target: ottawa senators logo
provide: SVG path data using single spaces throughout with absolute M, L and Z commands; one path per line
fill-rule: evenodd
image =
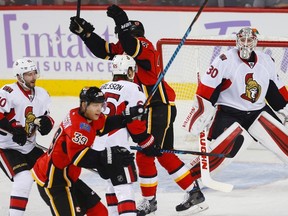
M 28 137 L 31 137 L 35 132 L 35 128 L 36 130 L 35 126 L 34 121 L 36 117 L 35 116 L 33 113 L 33 107 L 27 107 L 25 111 L 25 116 L 26 120 L 25 121 L 25 130 L 28 135 Z
M 241 97 L 242 98 L 251 102 L 254 103 L 257 101 L 261 93 L 261 86 L 256 82 L 258 81 L 253 80 L 253 75 L 252 73 L 248 73 L 245 77 L 245 85 L 246 83 L 245 93 L 242 94 Z

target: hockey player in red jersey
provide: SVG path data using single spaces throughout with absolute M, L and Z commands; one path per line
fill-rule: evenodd
M 104 95 L 98 87 L 86 87 L 81 90 L 80 97 L 80 106 L 71 110 L 62 122 L 55 134 L 51 145 L 48 151 L 37 160 L 32 170 L 33 177 L 37 183 L 40 194 L 43 199 L 50 208 L 52 215 L 82 215 L 93 216 L 97 215 L 102 216 L 108 215 L 107 208 L 101 203 L 100 198 L 95 192 L 82 181 L 79 178 L 81 167 L 88 168 L 96 168 L 102 176 L 106 178 L 113 174 L 113 172 L 123 166 L 129 166 L 134 160 L 133 154 L 129 152 L 126 148 L 117 146 L 112 147 L 108 147 L 101 151 L 96 151 L 91 148 L 96 135 L 103 135 L 117 128 L 125 127 L 127 122 L 131 121 L 133 117 L 143 114 L 144 108 L 140 106 L 131 107 L 126 109 L 124 114 L 117 115 L 108 117 L 102 113 L 105 103 Z
M 42 155 L 43 151 L 35 147 L 37 129 L 41 135 L 47 135 L 51 130 L 54 123 L 53 119 L 49 115 L 49 108 L 51 101 L 50 97 L 45 89 L 36 86 L 36 81 L 39 75 L 36 65 L 31 59 L 23 58 L 15 61 L 13 65 L 13 72 L 17 79 L 17 82 L 3 86 L 0 91 L 0 167 L 12 182 L 12 187 L 10 201 L 9 216 L 19 216 L 23 215 L 27 204 L 29 195 L 33 181 L 30 171 L 38 157 Z
M 263 52 L 256 50 L 258 38 L 256 29 L 249 27 L 244 27 L 236 35 L 236 47 L 231 49 L 217 57 L 212 63 L 208 70 L 203 75 L 197 89 L 195 102 L 188 117 L 183 125 L 189 131 L 194 134 L 199 134 L 205 127 L 209 127 L 208 139 L 213 141 L 211 144 L 212 153 L 216 148 L 224 149 L 218 146 L 213 146 L 219 136 L 229 130 L 233 125 L 237 124 L 246 138 L 240 150 L 236 156 L 240 156 L 240 151 L 244 150 L 252 141 L 251 136 L 265 147 L 276 154 L 280 159 L 287 163 L 288 161 L 288 129 L 283 125 L 288 118 L 288 92 L 278 76 L 273 58 Z M 235 157 L 232 159 L 227 159 L 223 160 L 214 158 L 210 166 L 211 171 L 218 170 L 232 161 Z M 192 169 L 196 179 L 200 177 L 200 172 L 199 163 Z M 228 138 L 232 134 L 227 134 Z
M 107 42 L 94 32 L 94 27 L 83 18 L 73 17 L 70 18 L 70 30 L 81 38 L 89 49 L 96 57 L 104 59 L 111 59 L 117 54 L 121 54 L 125 53 L 133 57 L 137 64 L 138 70 L 133 81 L 140 86 L 147 97 L 157 81 L 159 75 L 161 71 L 159 64 L 159 54 L 152 44 L 144 35 L 145 33 L 143 25 L 140 21 L 129 20 L 126 12 L 116 5 L 112 5 L 107 8 L 107 15 L 113 19 L 116 25 L 115 31 L 118 35 L 119 40 L 116 44 Z M 180 187 L 187 192 L 184 200 L 182 204 L 176 207 L 176 211 L 184 211 L 195 205 L 204 201 L 205 199 L 202 193 L 194 182 L 189 169 L 175 154 L 169 154 L 165 153 L 160 156 L 156 154 L 153 156 L 148 156 L 141 152 L 137 152 L 136 161 L 138 168 L 141 191 L 144 198 L 138 207 L 137 215 L 145 215 L 157 210 L 156 192 L 158 183 L 157 176 L 157 171 L 155 163 L 155 156 L 161 165 L 166 169 L 169 174 Z M 173 124 L 176 116 L 175 93 L 165 80 L 162 80 L 148 105 L 149 109 L 147 121 L 147 132 L 155 137 L 155 143 L 159 145 L 159 148 L 168 149 L 173 149 L 174 139 Z M 193 188 L 198 194 L 193 199 L 191 196 Z
M 100 88 L 105 95 L 107 107 L 104 112 L 105 114 L 112 115 L 122 112 L 125 107 L 125 104 L 128 103 L 127 106 L 135 106 L 140 104 L 144 104 L 146 98 L 140 87 L 133 82 L 134 77 L 137 72 L 137 68 L 135 60 L 130 56 L 122 54 L 124 55 L 115 55 L 112 62 L 112 68 L 113 80 L 102 85 Z M 132 183 L 137 181 L 137 175 L 135 165 L 134 163 L 129 166 L 121 168 L 118 172 L 115 171 L 113 176 L 108 180 L 108 186 L 106 194 L 106 199 L 108 207 L 109 216 L 136 216 L 136 208 L 134 191 Z M 113 131 L 106 135 L 96 139 L 93 145 L 93 149 L 100 150 L 108 146 L 122 146 L 128 149 L 131 144 L 128 137 L 132 137 L 132 140 L 141 146 L 145 154 L 150 155 L 160 154 L 156 144 L 155 145 L 153 135 L 148 134 L 146 130 L 146 121 L 144 116 L 140 119 L 135 119 L 124 128 L 118 129 L 117 131 Z M 119 176 L 124 176 L 124 178 L 119 178 Z

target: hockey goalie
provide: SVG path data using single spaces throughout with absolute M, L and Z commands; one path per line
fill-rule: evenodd
M 255 49 L 257 45 L 257 30 L 249 27 L 240 30 L 236 35 L 236 47 L 231 49 L 217 57 L 212 63 L 208 70 L 202 75 L 196 93 L 194 103 L 183 124 L 183 127 L 194 135 L 201 134 L 207 129 L 208 133 L 207 138 L 210 142 L 209 148 L 211 152 L 218 153 L 228 153 L 232 145 L 241 145 L 238 152 L 234 158 L 223 158 L 209 157 L 209 163 L 210 172 L 214 172 L 219 170 L 236 158 L 247 148 L 249 144 L 255 140 L 272 152 L 276 154 L 283 162 L 288 163 L 288 128 L 284 126 L 288 119 L 288 93 L 286 88 L 280 79 L 275 68 L 274 61 L 269 55 Z M 201 178 L 200 166 L 198 162 L 192 169 L 196 179 Z M 243 136 L 244 140 L 242 143 L 234 143 L 238 136 Z

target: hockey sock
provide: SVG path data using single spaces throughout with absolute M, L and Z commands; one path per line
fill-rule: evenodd
M 33 180 L 30 171 L 26 170 L 15 175 L 10 198 L 10 204 L 9 215 L 12 216 L 23 216 L 28 202 L 29 193 L 30 193 L 33 182 Z

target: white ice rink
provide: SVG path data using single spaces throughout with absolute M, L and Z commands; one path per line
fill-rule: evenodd
M 273 154 L 262 148 L 248 150 L 238 159 L 214 177 L 219 181 L 230 183 L 234 185 L 234 191 L 227 193 L 221 192 L 206 188 L 202 190 L 206 197 L 206 201 L 209 206 L 208 210 L 198 214 L 202 216 L 288 216 L 288 168 L 277 158 Z M 175 206 L 183 200 L 184 193 L 170 178 L 163 168 L 159 166 L 159 182 L 157 198 L 158 202 L 158 209 L 155 215 L 160 216 L 167 216 L 178 215 L 175 211 Z M 78 97 L 53 97 L 51 112 L 56 121 L 55 128 L 68 111 L 69 109 L 78 106 Z M 34 183 L 25 215 L 30 216 L 47 216 L 51 215 L 49 209 L 44 203 L 39 195 L 35 184 Z M 8 215 L 9 196 L 11 187 L 11 183 L 2 171 L 0 177 L 0 216 Z M 102 197 L 102 201 L 106 204 L 104 195 L 105 191 L 104 180 L 100 179 L 98 175 L 84 169 L 81 178 L 97 192 Z M 52 133 L 45 137 L 38 136 L 38 143 L 48 147 L 53 134 Z M 141 199 L 139 187 L 136 182 L 135 186 L 137 201 Z M 187 162 L 191 161 L 191 156 L 181 155 L 180 157 Z M 174 147 L 178 149 L 184 148 L 189 149 L 189 146 L 180 145 L 178 142 Z

